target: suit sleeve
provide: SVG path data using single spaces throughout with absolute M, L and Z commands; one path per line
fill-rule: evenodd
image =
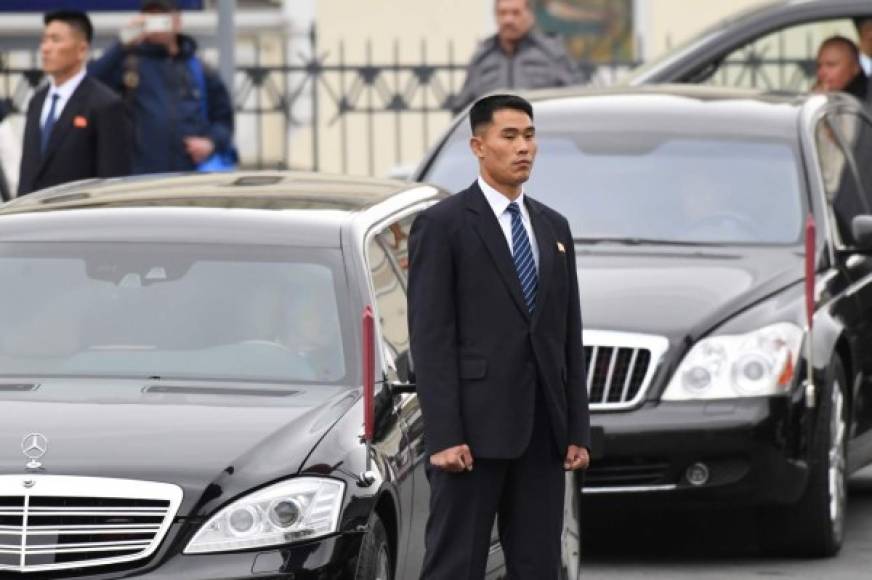
M 234 129 L 234 113 L 231 98 L 222 80 L 211 69 L 204 69 L 207 94 L 209 126 L 209 138 L 213 141 L 216 150 L 226 150 L 232 145 Z
M 133 139 L 132 123 L 127 108 L 122 100 L 115 98 L 102 107 L 96 116 L 96 169 L 97 177 L 114 177 L 130 175 L 131 171 Z
M 583 353 L 582 322 L 576 256 L 573 250 L 574 244 L 570 229 L 567 222 L 563 243 L 568 250 L 569 260 L 569 281 L 570 285 L 569 302 L 567 306 L 568 320 L 565 358 L 567 366 L 567 390 L 569 443 L 585 447 L 590 450 L 591 446 L 590 426 L 585 361 Z
M 20 196 L 32 192 L 33 188 L 34 175 L 37 170 L 37 166 L 39 162 L 39 143 L 34 141 L 39 132 L 34 130 L 34 124 L 38 125 L 40 110 L 38 113 L 36 103 L 38 99 L 34 96 L 29 102 L 26 114 L 26 120 L 21 155 L 17 196 Z
M 415 365 L 417 391 L 424 418 L 425 445 L 430 454 L 465 443 L 460 406 L 455 289 L 455 267 L 450 242 L 444 225 L 435 222 L 424 212 L 415 221 L 410 232 L 409 245 L 410 264 L 408 289 L 409 305 L 409 321 L 412 357 Z

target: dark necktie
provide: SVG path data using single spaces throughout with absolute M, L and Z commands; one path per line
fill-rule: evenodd
M 44 154 L 50 138 L 52 130 L 55 124 L 56 120 L 55 116 L 56 112 L 56 106 L 60 95 L 56 94 L 52 94 L 51 97 L 52 101 L 45 121 L 42 127 L 41 142 L 41 152 Z
M 520 208 L 516 202 L 511 202 L 507 209 L 511 215 L 512 225 L 512 238 L 513 258 L 516 271 L 520 281 L 523 296 L 529 311 L 532 315 L 535 308 L 535 303 L 538 281 L 535 262 L 529 238 L 522 222 Z

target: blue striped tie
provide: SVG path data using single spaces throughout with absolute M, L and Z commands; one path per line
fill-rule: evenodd
M 56 106 L 60 95 L 56 93 L 51 95 L 51 104 L 45 121 L 41 130 L 41 152 L 44 154 L 48 145 L 53 128 L 56 122 Z
M 512 223 L 512 237 L 513 259 L 516 271 L 520 281 L 523 296 L 529 311 L 532 315 L 535 308 L 535 302 L 538 283 L 538 277 L 529 238 L 522 222 L 520 208 L 516 202 L 511 202 L 507 209 L 511 215 Z

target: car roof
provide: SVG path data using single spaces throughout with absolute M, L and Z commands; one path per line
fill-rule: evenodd
M 777 0 L 742 10 L 716 23 L 673 49 L 633 70 L 623 83 L 636 85 L 655 82 L 674 82 L 685 79 L 679 78 L 709 60 L 727 47 L 744 42 L 768 31 L 787 26 L 816 21 L 849 17 L 872 17 L 872 3 L 868 0 Z
M 379 217 L 418 201 L 437 197 L 440 193 L 435 187 L 399 181 L 287 171 L 241 171 L 222 173 L 165 174 L 79 181 L 47 189 L 18 198 L 0 206 L 0 240 L 88 241 L 170 241 L 216 243 L 272 243 L 286 245 L 337 247 L 344 224 L 376 221 Z
M 830 102 L 836 102 L 848 108 L 862 106 L 853 97 L 839 93 L 828 94 L 775 92 L 689 84 L 653 84 L 637 86 L 615 86 L 603 88 L 568 87 L 522 92 L 522 96 L 533 104 L 537 129 L 546 132 L 582 132 L 596 130 L 621 131 L 668 131 L 674 133 L 771 137 L 794 141 L 798 135 L 798 122 L 803 110 L 820 108 Z M 462 115 L 455 123 L 467 125 L 466 115 Z
M 84 180 L 47 189 L 14 200 L 0 207 L 0 215 L 25 211 L 119 207 L 181 207 L 270 209 L 274 210 L 307 209 L 335 210 L 347 212 L 359 211 L 375 205 L 408 188 L 408 183 L 398 181 L 326 175 L 302 172 L 249 171 L 245 172 L 157 174 L 121 178 Z

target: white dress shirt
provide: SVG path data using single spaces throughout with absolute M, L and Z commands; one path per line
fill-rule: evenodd
M 507 197 L 489 185 L 483 178 L 479 176 L 478 184 L 495 215 L 506 239 L 510 252 L 514 255 L 512 236 L 512 214 L 507 210 L 511 202 Z M 520 208 L 522 224 L 526 230 L 537 271 L 539 266 L 539 256 L 538 247 L 528 211 L 524 203 L 525 195 L 523 191 L 516 200 Z
M 61 85 L 55 85 L 54 79 L 51 79 L 49 90 L 43 105 L 40 120 L 40 127 L 44 126 L 46 120 L 51 106 L 53 95 L 57 94 L 59 97 L 55 106 L 55 121 L 60 117 L 64 108 L 73 94 L 87 74 L 87 70 L 84 66 L 81 71 Z
M 861 51 L 860 54 L 860 62 L 861 66 L 867 77 L 872 75 L 872 58 Z

